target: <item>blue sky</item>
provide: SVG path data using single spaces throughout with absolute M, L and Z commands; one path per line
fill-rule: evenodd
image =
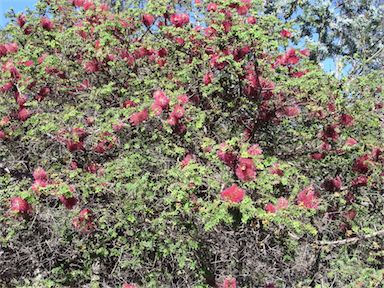
M 27 8 L 33 8 L 36 2 L 36 0 L 0 0 L 0 27 L 4 27 L 7 22 L 7 19 L 5 19 L 4 14 L 11 8 L 13 8 L 17 13 L 23 11 Z

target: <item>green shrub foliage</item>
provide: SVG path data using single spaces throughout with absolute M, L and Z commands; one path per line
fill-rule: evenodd
M 384 171 L 382 70 L 351 79 L 338 79 L 324 73 L 311 58 L 309 49 L 296 49 L 290 46 L 291 28 L 285 27 L 277 18 L 259 13 L 262 1 L 219 0 L 211 3 L 196 1 L 187 4 L 168 0 L 150 1 L 140 8 L 127 6 L 123 12 L 111 12 L 108 6 L 87 0 L 45 0 L 38 3 L 36 10 L 11 16 L 12 22 L 1 32 L 0 119 L 0 279 L 6 287 L 186 287 L 378 287 L 383 275 L 383 193 Z

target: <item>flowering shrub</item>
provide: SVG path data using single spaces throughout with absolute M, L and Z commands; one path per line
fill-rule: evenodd
M 383 185 L 384 179 L 382 74 L 374 73 L 353 79 L 339 80 L 325 74 L 310 58 L 310 50 L 290 48 L 291 30 L 274 17 L 258 14 L 261 3 L 244 0 L 194 1 L 192 5 L 177 5 L 172 1 L 149 1 L 143 10 L 131 6 L 123 12 L 112 12 L 107 5 L 89 0 L 42 0 L 35 11 L 12 16 L 13 22 L 2 31 L 0 93 L 0 222 L 1 264 L 0 279 L 8 286 L 36 284 L 40 287 L 79 287 L 87 285 L 95 287 L 313 287 L 317 284 L 344 286 L 350 283 L 375 287 L 383 273 L 380 240 L 383 236 Z

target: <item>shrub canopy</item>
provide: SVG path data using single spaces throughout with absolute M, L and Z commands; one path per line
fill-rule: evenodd
M 38 2 L 37 10 L 14 16 L 11 23 L 2 31 L 0 50 L 2 73 L 0 77 L 0 220 L 1 266 L 0 279 L 7 285 L 65 286 L 118 287 L 125 282 L 144 287 L 236 287 L 279 287 L 352 286 L 376 287 L 383 275 L 383 194 L 384 170 L 382 74 L 380 70 L 352 79 L 338 79 L 324 73 L 310 57 L 311 50 L 290 48 L 291 30 L 274 16 L 259 14 L 262 1 L 195 1 L 191 6 L 178 4 L 173 1 L 149 1 L 144 8 L 127 7 L 123 12 L 111 12 L 108 6 L 87 0 L 46 0 Z

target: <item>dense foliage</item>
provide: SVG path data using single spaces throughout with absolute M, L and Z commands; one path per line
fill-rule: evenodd
M 383 279 L 384 152 L 382 70 L 377 70 L 352 79 L 337 79 L 323 72 L 307 48 L 299 50 L 290 47 L 293 30 L 275 16 L 259 13 L 263 8 L 261 1 L 238 0 L 221 0 L 209 3 L 196 0 L 191 4 L 168 0 L 150 1 L 141 9 L 130 5 L 120 12 L 89 0 L 42 0 L 35 11 L 13 16 L 12 23 L 2 31 L 0 49 L 2 73 L 0 79 L 0 265 L 0 283 L 10 287 L 121 287 L 172 287 L 340 287 L 377 287 Z

